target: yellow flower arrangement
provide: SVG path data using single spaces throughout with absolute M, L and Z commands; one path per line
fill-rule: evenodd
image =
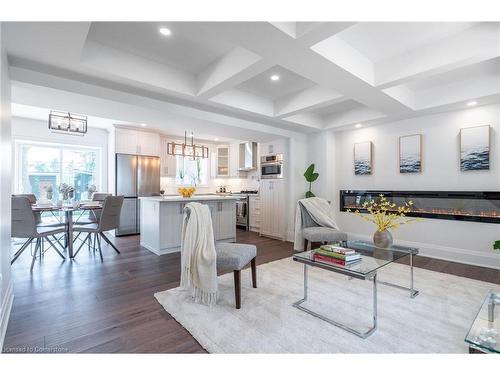
M 366 221 L 372 222 L 377 226 L 377 230 L 380 232 L 390 229 L 396 229 L 401 225 L 409 224 L 413 222 L 420 221 L 420 219 L 407 219 L 406 214 L 410 211 L 413 204 L 411 200 L 400 206 L 396 206 L 396 204 L 388 201 L 381 193 L 378 201 L 373 200 L 363 203 L 363 209 L 367 210 L 369 214 L 362 213 L 358 210 L 353 211 L 355 214 L 361 217 Z M 352 212 L 349 208 L 346 212 Z
M 189 198 L 193 195 L 196 190 L 196 188 L 194 187 L 181 187 L 177 189 L 179 193 L 180 194 L 185 198 Z

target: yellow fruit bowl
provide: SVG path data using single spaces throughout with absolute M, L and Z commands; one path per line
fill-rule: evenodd
M 178 188 L 178 191 L 181 196 L 185 198 L 189 198 L 195 193 L 196 189 L 197 188 L 191 187 L 182 187 Z

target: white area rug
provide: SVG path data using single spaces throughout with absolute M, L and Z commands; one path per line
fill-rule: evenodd
M 411 299 L 406 291 L 379 284 L 378 289 L 378 328 L 368 339 L 362 339 L 330 324 L 292 307 L 292 303 L 303 297 L 303 266 L 290 258 L 258 266 L 258 289 L 251 288 L 250 270 L 242 271 L 242 308 L 238 311 L 234 307 L 233 273 L 219 277 L 219 289 L 220 295 L 217 306 L 211 308 L 192 302 L 187 293 L 178 288 L 156 293 L 155 297 L 172 316 L 189 331 L 200 344 L 210 353 L 467 353 L 467 347 L 464 338 L 488 290 L 493 289 L 499 290 L 500 286 L 471 279 L 415 268 L 415 287 L 421 292 L 415 299 Z M 309 300 L 305 306 L 337 320 L 353 325 L 359 330 L 366 330 L 371 323 L 372 283 L 364 280 L 350 280 L 346 277 L 332 272 L 309 267 Z M 380 280 L 409 285 L 409 266 L 392 264 L 377 273 Z

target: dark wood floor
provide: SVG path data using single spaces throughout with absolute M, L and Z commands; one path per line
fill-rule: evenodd
M 55 253 L 48 253 L 41 263 L 36 263 L 33 273 L 29 272 L 29 254 L 25 254 L 13 265 L 12 272 L 14 283 L 15 300 L 3 348 L 4 353 L 35 350 L 44 352 L 157 353 L 204 353 L 203 349 L 190 334 L 167 313 L 153 297 L 153 293 L 178 286 L 180 277 L 180 254 L 172 254 L 159 257 L 140 247 L 138 236 L 115 238 L 116 244 L 122 252 L 120 256 L 108 248 L 104 248 L 104 264 L 92 253 L 83 250 L 73 262 L 62 262 Z M 486 268 L 465 265 L 422 257 L 416 257 L 416 266 L 437 271 L 468 277 L 500 284 L 500 271 Z M 291 243 L 260 237 L 256 234 L 238 231 L 238 242 L 257 244 L 258 265 L 290 256 L 293 252 Z

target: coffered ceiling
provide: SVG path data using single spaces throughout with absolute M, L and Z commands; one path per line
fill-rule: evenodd
M 146 116 L 154 127 L 183 128 L 187 123 L 206 134 L 225 132 L 236 138 L 265 134 L 269 137 L 311 132 L 326 129 L 345 129 L 359 123 L 368 126 L 391 120 L 462 108 L 471 100 L 481 105 L 500 101 L 500 23 L 419 23 L 275 22 L 105 22 L 81 23 L 11 23 L 7 25 L 7 47 L 13 83 L 13 101 L 18 104 L 58 108 L 63 104 L 79 107 L 66 109 L 127 121 L 143 122 Z M 167 28 L 171 35 L 162 35 L 159 28 Z M 134 110 L 124 110 L 124 106 L 132 106 Z

